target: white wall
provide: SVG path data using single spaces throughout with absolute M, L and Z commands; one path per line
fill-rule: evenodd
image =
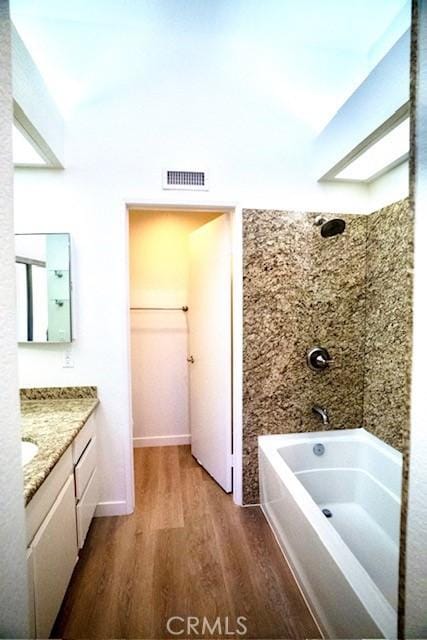
M 368 189 L 362 186 L 317 184 L 313 160 L 313 145 L 316 134 L 296 107 L 279 99 L 260 69 L 254 75 L 254 58 L 258 50 L 250 39 L 250 52 L 241 29 L 237 45 L 228 31 L 224 40 L 221 21 L 205 21 L 200 28 L 189 29 L 184 22 L 161 20 L 152 24 L 142 43 L 144 55 L 127 58 L 126 41 L 120 49 L 122 76 L 119 83 L 99 89 L 93 100 L 81 103 L 66 123 L 66 171 L 16 170 L 15 215 L 17 232 L 71 232 L 75 335 L 72 351 L 74 368 L 62 369 L 65 347 L 52 345 L 20 347 L 20 385 L 97 384 L 101 403 L 99 410 L 101 487 L 103 506 L 115 512 L 131 508 L 130 441 L 131 423 L 130 396 L 127 229 L 125 203 L 145 201 L 155 203 L 225 203 L 251 207 L 268 207 L 363 213 L 371 211 Z M 161 187 L 161 169 L 171 166 L 209 167 L 211 182 L 210 192 L 164 192 Z M 204 2 L 199 11 L 213 8 Z M 307 99 L 316 100 L 314 92 Z
M 187 315 L 181 311 L 131 311 L 132 400 L 134 427 L 134 446 L 152 446 L 176 444 L 186 444 L 190 443 L 188 368 L 188 332 Z M 189 249 L 189 233 L 218 215 L 205 212 L 195 212 L 129 211 L 130 250 L 130 291 L 131 307 L 181 307 L 188 305 Z
M 426 375 L 425 364 L 427 356 L 427 345 L 425 337 L 427 322 L 426 288 L 427 260 L 426 244 L 427 240 L 427 48 L 427 1 L 419 0 L 418 63 L 418 80 L 416 114 L 416 157 L 415 210 L 415 263 L 414 286 L 414 331 L 412 380 L 409 489 L 407 531 L 405 637 L 410 638 L 427 638 L 427 562 L 426 543 L 427 521 L 427 425 L 426 402 Z
M 9 7 L 7 0 L 0 0 L 0 217 L 0 409 L 0 574 L 1 578 L 0 597 L 0 636 L 4 638 L 28 638 L 28 611 L 25 527 L 23 491 L 23 479 L 20 450 L 20 429 L 18 387 L 15 306 L 15 279 L 12 201 L 13 170 L 12 165 L 12 105 Z

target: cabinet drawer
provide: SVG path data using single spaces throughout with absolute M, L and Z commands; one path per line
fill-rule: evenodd
M 88 445 L 75 468 L 76 498 L 80 500 L 85 490 L 89 480 L 96 466 L 96 437 L 94 437 Z
M 72 445 L 73 463 L 77 464 L 81 455 L 91 439 L 95 436 L 95 420 L 92 414 L 88 419 L 86 423 L 78 434 L 74 440 Z
M 74 478 L 71 474 L 37 533 L 31 545 L 33 558 L 36 630 L 37 638 L 48 638 L 62 602 L 77 559 L 77 548 L 75 514 Z
M 77 522 L 77 532 L 79 549 L 83 547 L 84 542 L 98 502 L 98 479 L 96 468 L 91 477 L 84 493 L 76 508 Z

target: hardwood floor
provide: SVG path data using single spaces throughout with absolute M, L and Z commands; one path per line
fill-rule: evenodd
M 246 617 L 247 638 L 320 638 L 319 632 L 298 590 L 292 575 L 259 508 L 238 508 L 192 457 L 188 446 L 135 449 L 136 510 L 131 516 L 97 518 L 93 522 L 51 636 L 58 638 L 115 638 L 232 637 L 230 631 L 243 630 L 237 623 L 238 616 Z M 186 630 L 180 635 L 172 635 L 165 626 L 171 616 L 200 618 L 189 631 L 181 620 L 174 620 L 172 631 Z M 212 628 L 218 616 L 221 621 L 212 635 L 206 626 L 203 634 L 202 621 L 205 616 Z

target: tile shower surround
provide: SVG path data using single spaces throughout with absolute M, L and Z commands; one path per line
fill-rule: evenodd
M 369 215 L 322 214 L 327 220 L 338 216 L 346 221 L 345 234 L 324 239 L 314 222 L 319 213 L 247 209 L 243 211 L 243 306 L 244 328 L 243 379 L 243 447 L 244 503 L 258 503 L 257 436 L 264 434 L 322 430 L 323 426 L 310 410 L 314 404 L 327 407 L 333 429 L 364 427 L 396 448 L 402 448 L 402 433 L 409 419 L 409 380 L 411 335 L 413 224 L 409 201 L 405 199 Z M 307 368 L 306 352 L 314 345 L 326 346 L 334 359 L 333 365 L 325 372 L 315 372 Z

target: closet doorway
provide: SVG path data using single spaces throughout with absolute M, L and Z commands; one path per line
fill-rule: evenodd
M 193 456 L 227 493 L 232 491 L 232 334 L 231 249 L 230 213 L 218 210 L 194 210 L 129 207 L 130 311 L 133 424 L 133 447 L 190 445 Z

